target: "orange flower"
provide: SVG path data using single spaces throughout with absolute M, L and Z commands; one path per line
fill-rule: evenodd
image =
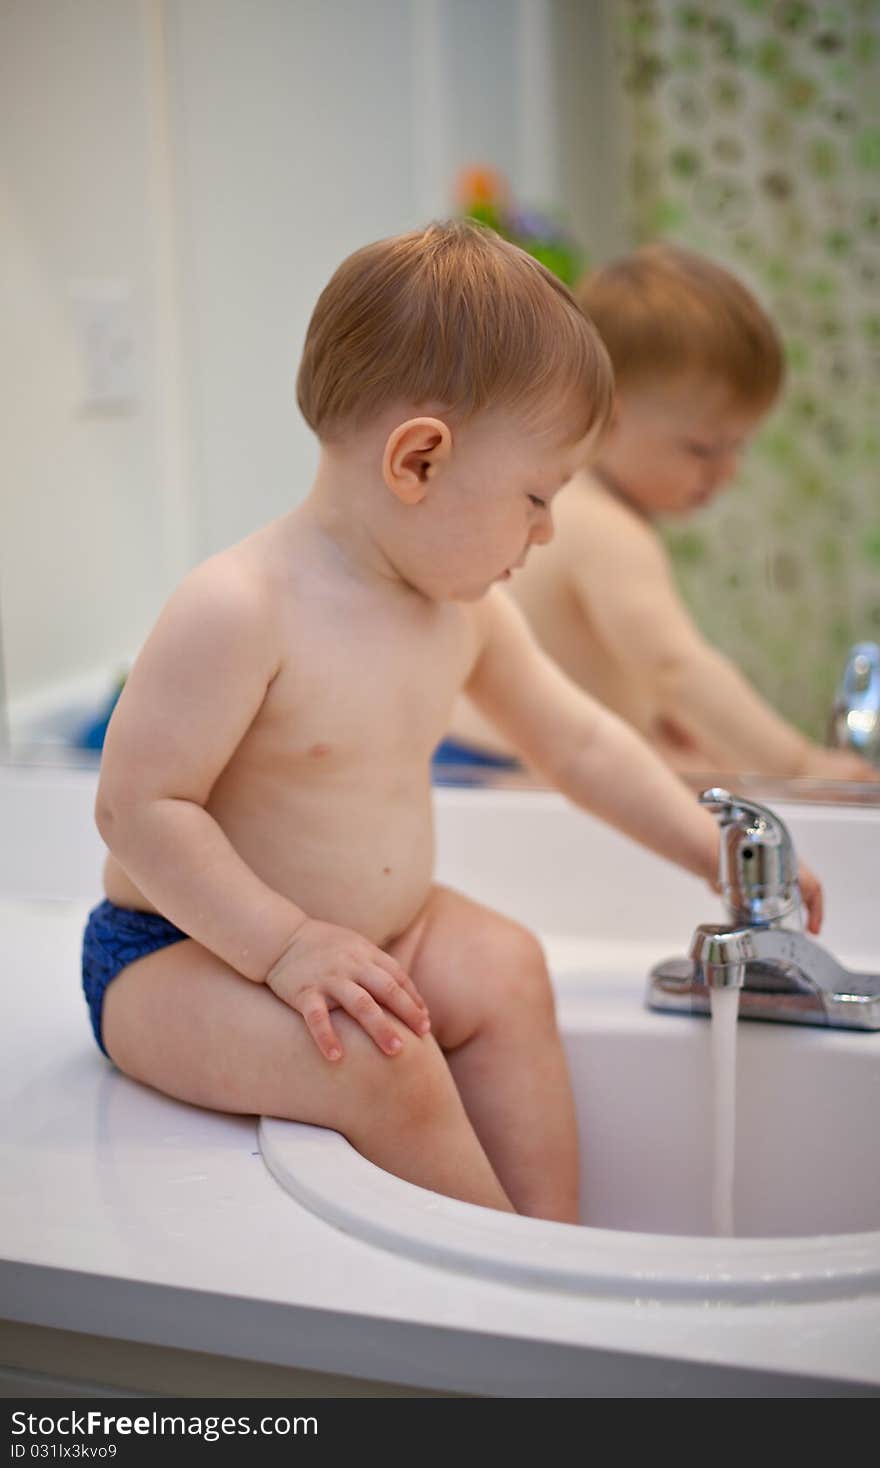
M 490 167 L 482 165 L 475 165 L 461 170 L 456 180 L 455 195 L 460 206 L 468 208 L 474 205 L 500 205 L 508 200 L 509 192 L 506 180 L 501 173 Z

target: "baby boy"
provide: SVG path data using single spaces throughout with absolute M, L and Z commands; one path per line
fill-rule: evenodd
M 636 733 L 576 687 L 539 649 L 500 584 L 552 535 L 552 500 L 585 459 L 612 406 L 612 372 L 600 340 L 565 288 L 537 262 L 486 229 L 455 221 L 369 245 L 343 262 L 320 297 L 308 330 L 298 381 L 299 406 L 321 443 L 316 481 L 302 504 L 191 571 L 169 601 L 130 672 L 106 736 L 95 816 L 108 848 L 104 900 L 91 915 L 84 942 L 84 985 L 97 1041 L 123 1072 L 177 1099 L 222 1111 L 270 1115 L 335 1128 L 375 1164 L 420 1186 L 488 1207 L 567 1221 L 578 1218 L 576 1119 L 545 961 L 537 938 L 514 921 L 434 883 L 430 759 L 462 687 L 560 791 L 668 859 L 713 883 L 719 866 L 716 824 Z M 819 923 L 819 884 L 801 870 L 813 930 Z

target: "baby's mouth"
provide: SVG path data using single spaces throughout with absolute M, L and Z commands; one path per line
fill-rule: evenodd
M 520 559 L 511 566 L 504 570 L 498 578 L 500 580 L 506 580 L 511 578 L 514 571 L 523 568 L 525 564 L 528 551 L 523 553 Z

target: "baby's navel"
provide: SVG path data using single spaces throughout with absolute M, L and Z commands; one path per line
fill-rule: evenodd
M 319 758 L 324 757 L 331 752 L 331 746 L 326 743 L 317 743 L 309 748 L 308 753 L 309 757 Z
M 383 866 L 383 874 L 389 874 L 391 873 L 391 869 L 389 866 L 385 866 L 384 868 Z

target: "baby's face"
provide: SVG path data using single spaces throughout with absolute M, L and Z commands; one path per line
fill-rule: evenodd
M 557 493 L 584 462 L 591 446 L 589 440 L 566 441 L 558 430 L 524 428 L 511 414 L 486 413 L 455 430 L 451 456 L 422 509 L 423 526 L 418 585 L 434 599 L 472 601 L 484 595 L 493 583 L 506 581 L 521 567 L 532 548 L 548 543 L 553 537 L 552 503 Z
M 617 420 L 600 457 L 628 497 L 647 514 L 685 515 L 707 504 L 735 474 L 742 453 L 764 414 L 732 405 L 729 396 L 719 388 L 697 384 L 677 384 L 665 389 L 631 389 L 619 395 Z

